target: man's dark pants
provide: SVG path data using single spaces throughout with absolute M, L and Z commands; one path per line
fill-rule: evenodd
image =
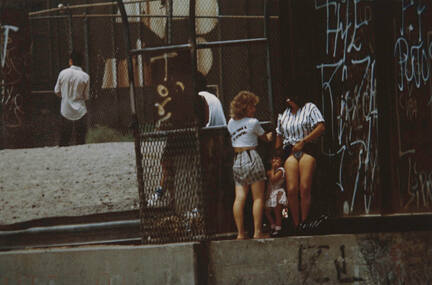
M 60 133 L 60 139 L 59 146 L 68 146 L 70 140 L 72 136 L 72 130 L 75 129 L 75 141 L 77 145 L 81 144 L 85 144 L 85 139 L 87 131 L 87 115 L 84 115 L 81 119 L 73 121 L 74 120 L 69 120 L 61 116 Z

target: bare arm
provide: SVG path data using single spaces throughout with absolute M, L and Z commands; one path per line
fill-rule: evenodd
M 325 130 L 325 126 L 324 122 L 321 122 L 317 124 L 312 132 L 294 145 L 292 150 L 293 152 L 297 152 L 302 150 L 304 146 L 304 144 L 312 141 L 316 139 L 322 135 Z
M 269 179 L 271 183 L 277 182 L 283 175 L 283 174 L 282 170 L 275 169 L 271 169 L 269 172 Z
M 275 150 L 277 151 L 281 149 L 283 145 L 283 140 L 281 136 L 279 135 L 276 136 L 275 146 Z
M 272 132 L 269 132 L 264 134 L 258 137 L 260 138 L 260 139 L 266 142 L 271 142 L 273 140 L 273 136 Z

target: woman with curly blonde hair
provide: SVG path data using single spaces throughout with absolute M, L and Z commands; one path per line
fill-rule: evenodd
M 261 158 L 255 149 L 258 144 L 258 138 L 268 142 L 272 140 L 272 132 L 265 133 L 258 120 L 254 117 L 259 99 L 254 93 L 247 91 L 240 91 L 234 98 L 230 105 L 230 119 L 227 127 L 231 137 L 232 144 L 235 154 L 233 166 L 233 173 L 235 185 L 235 200 L 233 206 L 233 212 L 234 218 L 238 232 L 237 239 L 245 239 L 244 220 L 244 208 L 248 192 L 250 187 L 252 192 L 253 204 L 254 230 L 253 238 L 263 238 L 262 229 L 262 219 L 264 204 L 264 195 L 266 175 L 263 163 Z

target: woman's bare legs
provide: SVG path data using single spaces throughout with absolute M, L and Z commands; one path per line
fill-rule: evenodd
M 254 229 L 254 233 L 253 238 L 261 238 L 263 237 L 262 230 L 262 220 L 264 205 L 264 196 L 265 182 L 264 180 L 253 183 L 251 186 L 253 202 L 253 207 Z
M 307 219 L 310 208 L 311 200 L 311 191 L 313 176 L 315 170 L 316 164 L 316 159 L 312 156 L 308 154 L 304 153 L 301 158 L 299 162 L 300 184 L 300 192 L 301 214 L 301 221 L 303 222 Z
M 291 154 L 286 160 L 284 166 L 286 173 L 286 188 L 287 192 L 288 204 L 295 227 L 299 226 L 299 202 L 298 198 L 299 188 L 299 163 L 296 158 Z
M 246 199 L 248 192 L 249 188 L 248 186 L 236 185 L 235 188 L 235 200 L 233 206 L 233 212 L 234 218 L 238 233 L 237 238 L 238 239 L 244 239 L 246 238 L 244 228 L 244 210 Z

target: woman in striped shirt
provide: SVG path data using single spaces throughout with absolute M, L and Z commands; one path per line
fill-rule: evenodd
M 311 200 L 311 187 L 316 163 L 316 159 L 319 152 L 319 147 L 316 141 L 323 133 L 325 129 L 324 119 L 318 108 L 311 102 L 306 103 L 301 97 L 291 97 L 286 100 L 288 107 L 283 113 L 278 116 L 276 131 L 277 135 L 275 147 L 279 151 L 282 147 L 282 158 L 286 172 L 286 187 L 289 206 L 294 224 L 298 229 L 299 223 L 305 221 L 309 212 Z M 297 198 L 300 191 L 300 204 Z

